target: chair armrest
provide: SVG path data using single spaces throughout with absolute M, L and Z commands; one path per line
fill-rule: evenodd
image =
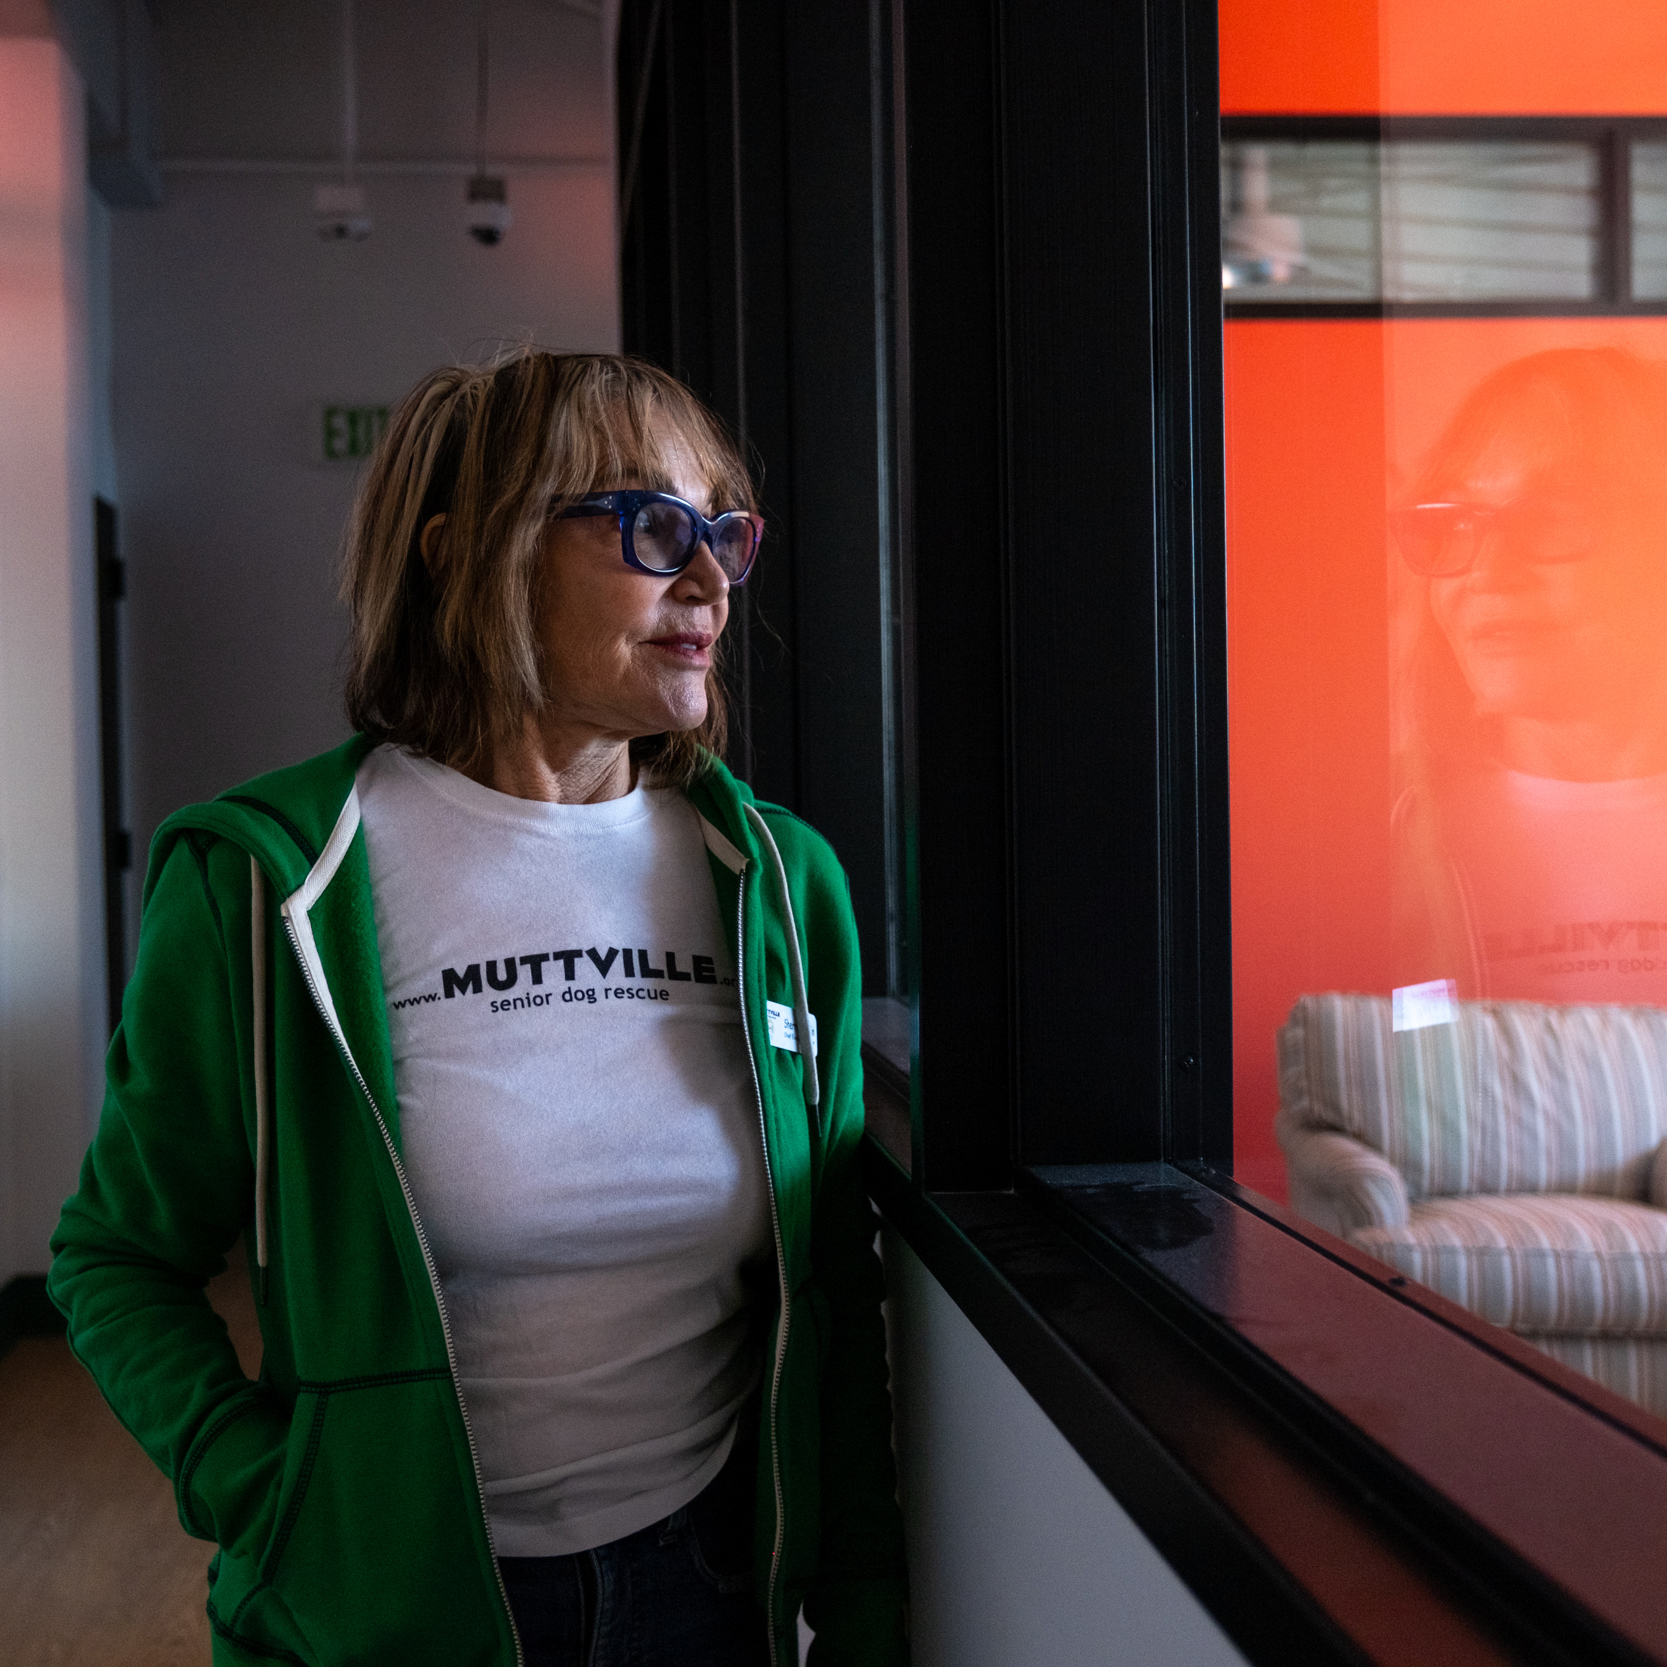
M 1381 1154 L 1350 1136 L 1337 1131 L 1304 1128 L 1281 1111 L 1275 1118 L 1275 1132 L 1287 1159 L 1292 1206 L 1301 1216 L 1344 1238 L 1364 1227 L 1406 1225 L 1411 1215 L 1407 1190 L 1402 1174 Z

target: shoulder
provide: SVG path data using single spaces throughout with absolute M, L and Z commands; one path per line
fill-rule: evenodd
M 723 834 L 741 856 L 768 863 L 761 831 L 752 818 L 756 816 L 781 859 L 796 910 L 808 910 L 819 924 L 834 923 L 841 933 L 854 934 L 848 878 L 830 841 L 790 809 L 756 797 L 746 784 L 737 780 L 720 761 L 712 760 L 707 771 L 684 791 L 698 812 Z
M 785 807 L 756 797 L 749 786 L 735 777 L 719 760 L 711 759 L 705 771 L 683 791 L 696 810 L 716 827 L 742 854 L 757 859 L 763 855 L 751 814 L 760 816 L 794 884 L 833 884 L 843 895 L 848 889 L 841 864 L 830 842 L 807 822 Z
M 768 801 L 754 800 L 752 805 L 764 819 L 790 873 L 801 873 L 808 879 L 836 883 L 843 890 L 848 887 L 843 868 L 831 843 L 821 833 L 791 810 Z

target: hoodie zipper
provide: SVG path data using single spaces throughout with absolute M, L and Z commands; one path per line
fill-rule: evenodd
M 524 1654 L 499 1563 L 486 1499 L 477 1443 L 465 1400 L 456 1361 L 456 1354 L 442 1289 L 426 1231 L 419 1216 L 407 1176 L 385 1120 L 364 1077 L 343 1038 L 332 1023 L 290 919 L 284 918 L 285 930 L 315 1006 L 333 1036 L 374 1117 L 396 1175 L 417 1238 L 437 1308 L 451 1376 L 470 1454 L 482 1519 L 496 1581 L 512 1633 L 516 1667 L 524 1667 Z M 772 1664 L 775 1657 L 772 1633 Z
M 780 1315 L 770 1391 L 769 1412 L 769 1437 L 776 1520 L 767 1590 L 767 1627 L 771 1667 L 777 1667 L 778 1651 L 774 1612 L 774 1600 L 785 1533 L 784 1497 L 779 1456 L 778 1419 L 779 1395 L 790 1325 L 790 1300 L 786 1275 L 784 1245 L 770 1157 L 765 1110 L 748 1017 L 745 975 L 745 874 L 750 864 L 744 861 L 738 876 L 737 927 L 737 974 L 743 1035 L 756 1098 L 772 1228 L 777 1259 L 780 1300 Z

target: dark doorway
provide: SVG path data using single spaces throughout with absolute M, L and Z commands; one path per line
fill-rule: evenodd
M 125 595 L 125 566 L 119 554 L 117 510 L 103 497 L 95 497 L 95 545 L 99 672 L 100 761 L 107 980 L 109 1025 L 112 1032 L 119 1021 L 127 968 L 125 877 L 131 866 L 131 836 L 123 816 L 120 621 L 119 606 Z

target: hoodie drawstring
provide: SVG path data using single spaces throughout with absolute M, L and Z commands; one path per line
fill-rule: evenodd
M 752 804 L 744 804 L 745 811 L 770 858 L 783 908 L 798 1050 L 804 1065 L 805 1096 L 818 1138 L 822 1133 L 819 1074 L 812 1036 L 808 999 L 795 917 L 789 893 L 785 867 L 778 848 L 762 816 Z
M 271 1136 L 271 1119 L 267 1073 L 266 902 L 264 879 L 258 861 L 251 856 L 251 927 L 254 1091 L 256 1126 L 254 1216 L 260 1304 L 266 1303 L 268 1255 L 267 1206 Z

